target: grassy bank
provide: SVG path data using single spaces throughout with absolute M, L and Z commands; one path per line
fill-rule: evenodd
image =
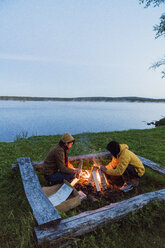
M 0 194 L 1 198 L 0 205 L 0 218 L 1 222 L 0 235 L 0 248 L 15 247 L 27 247 L 31 248 L 36 246 L 33 229 L 36 224 L 29 205 L 25 196 L 19 171 L 11 172 L 11 164 L 16 163 L 16 159 L 20 157 L 30 157 L 32 161 L 39 161 L 43 160 L 50 148 L 59 141 L 60 135 L 54 136 L 42 136 L 19 140 L 11 143 L 0 143 Z M 99 228 L 95 231 L 81 238 L 81 242 L 75 242 L 71 247 L 110 247 L 127 248 L 132 247 L 136 248 L 140 247 L 157 248 L 161 248 L 165 247 L 165 203 L 155 201 L 136 213 L 131 213 L 125 218 L 113 224 L 110 224 Z M 75 135 L 76 143 L 69 152 L 69 156 L 101 152 L 105 151 L 106 144 L 110 141 L 114 139 L 121 143 L 125 143 L 129 145 L 130 149 L 140 156 L 147 158 L 161 165 L 165 166 L 165 126 L 144 130 L 133 130 L 117 132 L 86 133 Z M 147 192 L 165 188 L 165 178 L 148 169 L 147 170 L 139 185 L 137 191 L 132 192 L 127 197 Z M 64 218 L 78 213 L 87 210 L 89 206 L 85 202 L 81 206 L 65 214 L 61 213 Z M 44 184 L 41 170 L 38 174 L 42 185 Z M 91 166 L 86 162 L 85 167 Z

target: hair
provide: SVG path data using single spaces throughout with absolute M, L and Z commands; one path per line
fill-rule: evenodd
M 111 152 L 112 155 L 116 158 L 117 158 L 117 154 L 118 155 L 120 151 L 120 147 L 119 143 L 115 141 L 112 141 L 109 143 L 108 144 L 106 147 L 107 150 Z
M 73 140 L 66 143 L 70 144 L 68 143 L 73 143 L 74 145 L 75 141 L 76 140 Z

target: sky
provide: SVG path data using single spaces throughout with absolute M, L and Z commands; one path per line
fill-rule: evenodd
M 108 0 L 0 0 L 0 96 L 68 97 L 88 97 L 92 96 L 113 97 L 131 96 L 157 98 L 165 98 L 165 79 L 161 78 L 161 68 L 154 70 L 149 68 L 153 63 L 162 58 L 165 53 L 165 40 L 163 36 L 155 40 L 154 24 L 159 24 L 159 19 L 164 10 L 164 6 L 144 8 L 144 5 L 139 5 L 139 0 L 120 0 L 116 1 Z

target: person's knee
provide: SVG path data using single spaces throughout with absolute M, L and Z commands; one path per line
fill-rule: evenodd
M 68 175 L 66 179 L 67 181 L 71 182 L 75 177 L 75 173 Z

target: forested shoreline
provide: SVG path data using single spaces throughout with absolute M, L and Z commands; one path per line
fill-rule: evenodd
M 21 96 L 0 96 L 0 100 L 4 100 L 21 101 L 77 101 L 75 102 L 86 101 L 93 101 L 115 102 L 120 102 L 124 101 L 133 102 L 163 102 L 163 103 L 165 102 L 165 98 L 163 99 L 146 98 L 142 97 L 73 97 L 69 98 L 65 97 L 39 97 Z

